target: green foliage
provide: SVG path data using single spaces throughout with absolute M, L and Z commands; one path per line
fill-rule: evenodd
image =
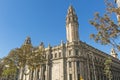
M 3 71 L 3 75 L 9 75 L 11 73 L 17 73 L 15 72 L 18 68 L 19 69 L 23 68 L 23 72 L 26 66 L 27 65 L 30 70 L 32 70 L 38 67 L 40 67 L 40 65 L 44 63 L 45 59 L 44 54 L 43 56 L 44 50 L 44 48 L 34 49 L 32 45 L 33 44 L 26 43 L 24 44 L 19 48 L 16 48 L 10 51 L 10 52 L 6 58 L 5 57 L 4 61 L 7 66 L 8 64 L 10 68 L 8 68 Z
M 94 39 L 95 42 L 100 43 L 103 45 L 106 45 L 111 44 L 111 45 L 119 50 L 120 50 L 120 46 L 118 40 L 119 42 L 120 34 L 120 25 L 115 23 L 116 22 L 111 19 L 112 14 L 119 14 L 120 16 L 120 8 L 115 8 L 113 4 L 110 0 L 105 0 L 106 7 L 106 11 L 104 15 L 102 16 L 97 12 L 95 13 L 94 18 L 95 19 L 90 20 L 90 24 L 94 26 L 97 32 L 98 33 L 94 33 L 93 35 L 93 32 L 90 36 L 90 38 Z M 119 22 L 120 24 L 120 21 Z
M 104 66 L 104 71 L 107 78 L 110 80 L 112 79 L 112 75 L 111 70 L 112 59 L 109 57 L 107 57 L 104 64 L 105 68 Z
M 3 76 L 15 75 L 16 71 L 16 68 L 10 67 L 5 69 L 4 69 L 2 73 L 2 77 Z
M 0 59 L 0 76 L 1 78 L 2 74 L 4 68 L 4 65 L 2 61 L 2 59 Z

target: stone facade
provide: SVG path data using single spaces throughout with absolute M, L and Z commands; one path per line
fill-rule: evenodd
M 66 19 L 66 25 L 67 41 L 68 42 L 64 43 L 61 41 L 60 45 L 56 46 L 53 47 L 49 45 L 47 48 L 44 48 L 45 52 L 44 53 L 46 57 L 46 63 L 39 69 L 37 69 L 31 73 L 33 74 L 28 74 L 28 76 L 26 76 L 26 80 L 37 80 L 34 77 L 35 75 L 36 76 L 37 75 L 38 80 L 80 80 L 80 77 L 84 79 L 82 80 L 108 80 L 104 73 L 104 64 L 105 60 L 107 57 L 111 57 L 112 61 L 112 68 L 111 68 L 113 79 L 111 80 L 120 80 L 120 61 L 117 57 L 117 54 L 112 49 L 111 55 L 109 55 L 87 44 L 79 40 L 78 23 L 78 19 L 74 9 L 71 5 L 68 10 L 68 13 Z M 21 74 L 19 77 L 20 80 L 25 80 L 25 75 L 24 78 L 21 78 L 22 73 L 19 74 Z M 43 44 L 38 47 L 39 48 L 43 47 Z M 32 79 L 30 77 L 32 76 L 34 76 L 33 77 Z M 30 40 L 29 42 L 31 42 Z
M 116 3 L 119 8 L 120 6 L 120 0 L 115 0 L 115 4 Z
M 120 0 L 115 0 L 115 4 L 116 3 L 118 8 L 120 8 Z M 120 26 L 120 15 L 117 15 L 117 18 L 119 23 L 118 23 Z

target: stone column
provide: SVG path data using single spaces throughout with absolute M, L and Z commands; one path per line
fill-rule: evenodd
M 32 72 L 32 71 L 31 69 L 29 76 L 29 80 L 32 80 L 32 75 L 33 77 Z
M 78 71 L 77 70 L 78 68 L 76 60 L 74 63 L 75 63 L 75 80 L 78 80 Z
M 69 80 L 69 76 L 70 72 L 69 71 L 69 62 L 67 62 L 67 80 Z
M 44 77 L 43 72 L 43 66 L 41 66 L 41 80 L 43 80 L 43 75 Z
M 80 67 L 81 65 L 80 70 L 80 75 L 84 80 L 84 66 L 82 61 L 81 60 L 80 64 L 81 62 Z
M 22 73 L 23 70 L 22 69 L 24 68 L 20 68 L 20 71 L 18 80 L 22 80 L 22 79 L 23 71 Z
M 48 65 L 46 65 L 46 70 L 47 68 L 46 73 L 46 80 L 51 80 L 50 73 L 50 66 Z
M 49 70 L 48 72 L 48 66 L 46 62 L 46 73 L 45 74 L 46 80 L 48 80 L 49 76 L 48 77 L 49 73 L 48 75 Z
M 90 76 L 89 75 L 87 62 L 85 62 L 84 65 L 84 74 L 85 72 L 84 77 L 85 79 L 83 80 L 91 80 L 89 78 Z
M 77 72 L 76 61 L 71 62 L 73 63 L 72 66 L 72 71 L 73 79 L 71 80 L 77 80 Z
M 88 80 L 90 80 L 90 66 L 89 59 L 87 59 L 87 66 L 86 64 L 87 68 L 87 70 L 88 76 L 87 74 Z

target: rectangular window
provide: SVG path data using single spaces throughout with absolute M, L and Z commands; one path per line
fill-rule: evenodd
M 75 53 L 77 56 L 79 52 L 78 51 L 77 49 L 75 52 Z
M 78 74 L 78 80 L 80 80 L 80 74 Z
M 69 74 L 69 80 L 72 80 L 72 74 Z
M 61 52 L 59 52 L 59 57 L 61 57 Z
M 69 63 L 69 67 L 70 69 L 72 65 L 70 61 Z
M 80 65 L 78 60 L 76 63 L 77 63 L 77 67 L 81 66 Z
M 55 53 L 55 59 L 57 57 L 57 53 Z
M 53 58 L 53 54 L 51 54 L 51 60 Z
M 71 54 L 71 50 L 69 50 L 69 57 Z

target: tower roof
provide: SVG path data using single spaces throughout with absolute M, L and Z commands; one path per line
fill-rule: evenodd
M 68 9 L 68 10 L 66 18 L 66 23 L 69 23 L 74 22 L 78 24 L 78 18 L 75 12 L 75 10 L 71 4 Z
M 31 38 L 29 37 L 27 37 L 24 43 L 24 45 L 29 44 L 31 44 Z
M 118 54 L 116 52 L 114 48 L 112 48 L 111 51 L 111 56 L 116 57 L 114 58 L 118 58 Z
M 71 4 L 68 9 L 68 14 L 66 15 L 76 15 L 75 10 Z
M 116 54 L 117 54 L 114 49 L 113 47 L 111 50 L 111 55 Z

